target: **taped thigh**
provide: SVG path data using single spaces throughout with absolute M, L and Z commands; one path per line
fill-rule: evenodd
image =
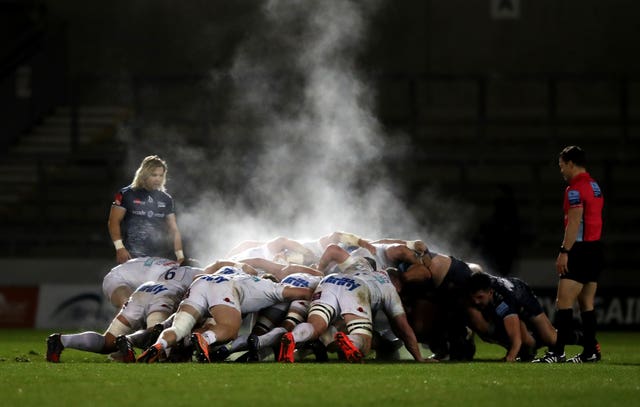
M 355 334 L 372 337 L 373 333 L 373 325 L 370 319 L 359 318 L 352 320 L 346 324 L 348 334 Z

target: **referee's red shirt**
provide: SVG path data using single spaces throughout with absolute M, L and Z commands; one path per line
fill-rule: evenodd
M 589 174 L 585 172 L 577 175 L 570 180 L 569 185 L 566 189 L 564 197 L 564 225 L 566 229 L 568 218 L 568 211 L 570 208 L 583 207 L 583 213 L 576 242 L 577 241 L 595 241 L 600 240 L 602 229 L 602 213 L 604 201 L 601 190 L 598 184 Z

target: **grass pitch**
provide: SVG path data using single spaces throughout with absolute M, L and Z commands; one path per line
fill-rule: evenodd
M 175 364 L 129 365 L 107 361 L 106 356 L 65 349 L 60 365 L 48 363 L 43 359 L 46 350 L 45 339 L 50 332 L 26 330 L 0 330 L 0 406 L 192 406 L 196 405 L 229 406 L 434 406 L 581 406 L 637 405 L 640 398 L 640 332 L 602 333 L 598 336 L 603 348 L 603 361 L 595 364 L 574 365 L 570 364 L 542 365 L 525 363 L 507 364 L 498 361 L 504 354 L 503 348 L 477 341 L 476 361 L 468 363 L 445 363 L 419 364 L 409 361 L 386 363 L 369 360 L 359 365 L 331 362 L 325 364 L 301 363 L 290 365 L 269 362 L 250 364 L 227 363 L 206 365 L 194 363 Z M 579 351 L 578 347 L 567 347 L 570 356 Z

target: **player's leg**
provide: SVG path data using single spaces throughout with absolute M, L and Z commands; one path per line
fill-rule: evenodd
M 156 361 L 164 354 L 166 355 L 166 350 L 177 343 L 177 341 L 181 340 L 191 333 L 191 331 L 201 316 L 200 312 L 194 307 L 190 305 L 182 303 L 175 314 L 173 322 L 170 328 L 163 330 L 154 344 L 143 352 L 137 359 L 138 362 L 148 363 L 152 363 Z
M 110 297 L 110 301 L 115 307 L 119 309 L 123 307 L 123 306 L 128 300 L 132 294 L 134 290 L 127 286 L 119 286 L 111 293 Z
M 600 346 L 596 338 L 597 324 L 594 308 L 594 303 L 597 286 L 596 281 L 585 284 L 578 297 L 581 314 L 583 338 L 583 349 L 582 353 L 568 360 L 575 363 L 586 362 L 596 362 L 601 359 Z
M 346 324 L 348 334 L 341 332 L 335 333 L 335 339 L 338 346 L 345 356 L 346 360 L 350 362 L 361 362 L 364 357 L 368 354 L 371 348 L 371 342 L 373 331 L 373 325 L 371 319 L 358 315 L 348 313 L 342 315 Z

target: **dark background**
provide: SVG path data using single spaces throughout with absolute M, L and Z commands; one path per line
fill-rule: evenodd
M 283 233 L 297 238 L 308 221 L 311 238 L 341 228 L 372 237 L 422 238 L 434 246 L 502 273 L 521 274 L 534 283 L 541 273 L 553 278 L 553 264 L 562 236 L 562 193 L 564 184 L 557 167 L 557 154 L 565 145 L 580 144 L 588 152 L 590 173 L 600 182 L 606 198 L 604 237 L 608 262 L 604 285 L 637 285 L 638 202 L 640 89 L 639 27 L 640 5 L 636 2 L 583 0 L 489 1 L 438 0 L 347 2 L 187 1 L 0 1 L 2 36 L 0 52 L 1 155 L 0 160 L 2 235 L 0 254 L 6 258 L 113 258 L 113 251 L 105 223 L 114 191 L 129 183 L 142 157 L 157 153 L 168 160 L 170 169 L 168 190 L 177 199 L 187 253 L 209 261 L 242 239 L 263 239 Z M 303 202 L 310 184 L 320 181 L 321 186 L 336 185 L 338 211 L 306 211 Z M 329 85 L 343 79 L 335 72 L 352 74 L 340 89 L 349 89 L 349 83 L 361 84 L 367 91 L 327 97 L 329 107 L 315 108 L 325 99 L 309 95 L 317 83 Z M 337 130 L 344 133 L 344 155 L 322 130 L 334 117 Z M 382 180 L 388 205 L 372 205 L 371 186 Z M 298 189 L 297 170 L 322 168 L 320 179 L 310 178 Z M 250 226 L 231 209 L 257 213 Z M 366 134 L 374 134 L 370 145 L 378 146 L 372 159 L 366 151 Z M 340 115 L 356 106 L 359 119 L 352 122 Z M 356 162 L 349 170 L 324 171 L 342 162 Z M 263 158 L 281 147 L 288 152 L 278 159 Z M 278 179 L 278 189 L 252 188 Z M 293 170 L 264 174 L 290 162 Z M 326 82 L 316 82 L 316 75 L 325 73 Z M 313 38 L 332 38 L 329 45 Z M 366 131 L 353 131 L 365 122 Z

